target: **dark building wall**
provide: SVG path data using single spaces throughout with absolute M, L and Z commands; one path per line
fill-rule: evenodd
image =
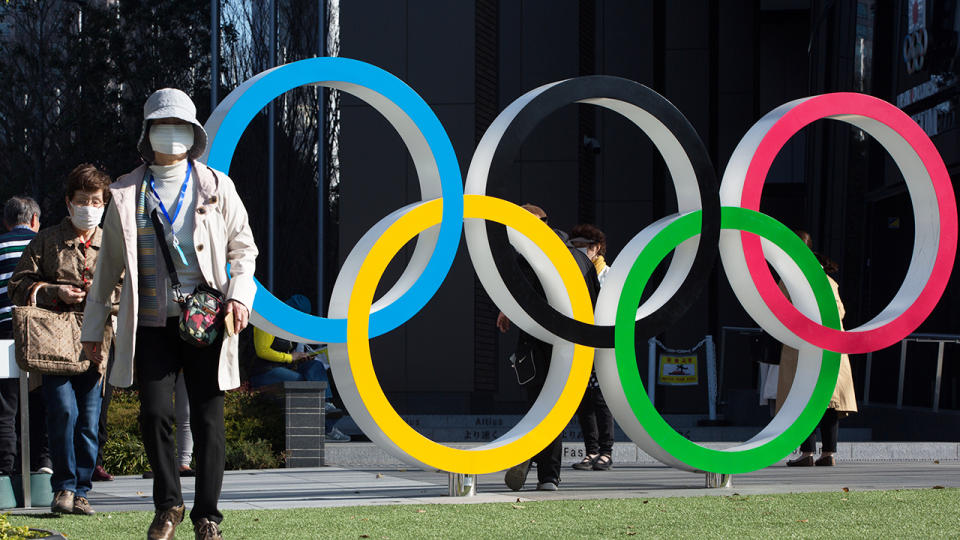
M 832 91 L 860 91 L 854 70 L 857 0 L 608 1 L 484 0 L 478 2 L 402 1 L 345 2 L 342 8 L 342 56 L 368 61 L 402 78 L 431 105 L 450 135 L 464 175 L 493 101 L 498 111 L 540 84 L 591 73 L 623 76 L 654 88 L 681 109 L 705 142 L 719 177 L 739 140 L 756 121 L 778 105 L 803 96 Z M 847 327 L 865 323 L 891 299 L 906 268 L 912 228 L 898 174 L 881 149 L 839 122 L 823 120 L 797 133 L 776 159 L 767 180 L 761 209 L 793 228 L 813 232 L 817 248 L 841 263 L 840 287 L 848 312 Z M 590 217 L 608 236 L 609 262 L 635 234 L 657 219 L 675 211 L 675 194 L 662 161 L 642 131 L 612 112 L 571 104 L 544 120 L 524 144 L 511 171 L 509 199 L 517 203 L 533 202 L 546 209 L 554 226 L 565 230 Z M 452 270 L 428 308 L 401 328 L 373 341 L 374 362 L 385 389 L 401 413 L 519 412 L 524 400 L 506 361 L 517 337 L 488 332 L 496 313 L 478 286 L 463 243 Z M 341 260 L 369 227 L 396 208 L 419 199 L 417 179 L 400 139 L 377 113 L 355 99 L 344 99 L 342 138 Z M 690 347 L 709 333 L 719 340 L 723 326 L 756 326 L 733 296 L 718 259 L 716 273 L 684 320 L 659 338 L 671 347 Z M 904 80 L 897 67 L 904 1 L 878 2 L 871 92 L 890 101 L 924 75 Z M 756 365 L 745 344 L 731 338 L 721 376 L 724 401 L 754 400 Z M 923 331 L 948 331 L 959 318 L 956 287 L 951 287 Z M 933 137 L 954 175 L 959 168 L 954 130 Z M 880 352 L 873 383 L 886 392 L 894 378 Z M 383 278 L 389 284 L 398 276 L 408 252 L 404 250 Z M 863 356 L 852 359 L 859 392 L 863 390 Z M 667 398 L 657 404 L 683 412 L 685 403 Z M 903 216 L 900 230 L 886 228 L 888 216 Z M 494 39 L 487 58 L 475 48 Z M 585 152 L 584 137 L 591 138 L 598 152 Z M 646 345 L 638 344 L 641 367 L 645 365 Z

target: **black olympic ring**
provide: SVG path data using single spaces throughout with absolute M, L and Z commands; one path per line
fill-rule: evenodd
M 587 103 L 602 106 L 628 117 L 638 112 L 651 116 L 676 140 L 692 166 L 695 178 L 673 178 L 675 185 L 682 181 L 696 182 L 703 214 L 702 231 L 688 274 L 673 296 L 657 310 L 636 322 L 637 336 L 654 336 L 673 326 L 697 299 L 704 284 L 713 270 L 718 251 L 720 228 L 720 202 L 716 174 L 704 144 L 694 128 L 682 113 L 665 98 L 650 88 L 631 80 L 610 76 L 589 76 L 567 80 L 535 90 L 531 94 L 537 93 L 512 119 L 503 134 L 491 160 L 488 178 L 490 195 L 506 199 L 509 170 L 524 141 L 540 122 L 563 106 L 576 103 Z M 525 311 L 548 331 L 567 340 L 591 347 L 612 348 L 614 344 L 614 327 L 587 324 L 563 315 L 547 302 L 521 272 L 504 226 L 488 221 L 486 226 L 496 267 L 509 291 Z M 683 190 L 677 188 L 678 198 Z

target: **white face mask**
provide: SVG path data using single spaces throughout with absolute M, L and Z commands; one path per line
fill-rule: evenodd
M 70 204 L 71 214 L 71 221 L 77 229 L 85 231 L 92 230 L 100 224 L 104 213 L 104 207 L 97 208 L 90 206 L 79 206 Z
M 149 140 L 154 151 L 166 154 L 176 155 L 188 152 L 194 143 L 194 130 L 192 125 L 188 124 L 158 124 L 151 126 L 149 133 Z

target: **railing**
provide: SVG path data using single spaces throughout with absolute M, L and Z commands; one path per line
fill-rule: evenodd
M 651 404 L 655 404 L 655 392 L 657 384 L 657 352 L 658 346 L 667 352 L 678 353 L 692 353 L 702 346 L 705 346 L 708 404 L 708 418 L 712 421 L 717 420 L 718 382 L 715 344 L 712 335 L 708 335 L 694 347 L 687 349 L 670 349 L 654 337 L 648 339 L 648 397 Z
M 19 395 L 21 458 L 21 475 L 24 504 L 22 508 L 31 508 L 31 485 L 30 452 L 28 390 L 28 382 L 27 373 L 20 370 L 15 360 L 15 349 L 13 340 L 0 340 L 0 379 L 19 379 Z
M 945 344 L 950 343 L 960 344 L 960 335 L 946 334 L 915 333 L 908 336 L 901 341 L 899 376 L 897 396 L 897 408 L 901 409 L 903 405 L 903 400 L 906 366 L 907 344 L 911 341 L 919 343 L 938 343 L 938 350 L 936 370 L 935 374 L 934 393 L 932 409 L 935 413 L 939 410 L 940 390 L 942 379 L 943 361 Z M 873 352 L 869 352 L 866 358 L 866 368 L 863 404 L 869 405 L 870 388 Z

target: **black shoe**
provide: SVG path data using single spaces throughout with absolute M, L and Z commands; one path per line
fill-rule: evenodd
M 154 477 L 154 472 L 150 470 L 143 472 L 142 478 L 147 479 L 153 479 Z
M 602 471 L 609 470 L 612 466 L 613 462 L 611 456 L 606 454 L 602 454 L 594 461 L 593 466 L 593 470 Z
M 822 456 L 814 462 L 816 466 L 836 466 L 836 461 L 834 456 L 830 455 L 831 456 Z
M 511 468 L 506 472 L 504 480 L 507 486 L 514 491 L 518 491 L 522 489 L 528 475 L 531 462 L 532 461 L 528 460 Z
M 785 464 L 789 467 L 809 467 L 814 466 L 815 462 L 813 456 L 807 456 L 801 457 L 789 461 Z
M 598 454 L 592 454 L 584 457 L 581 461 L 577 463 L 572 465 L 572 468 L 578 470 L 590 470 L 594 468 L 594 464 L 596 460 L 600 457 Z

